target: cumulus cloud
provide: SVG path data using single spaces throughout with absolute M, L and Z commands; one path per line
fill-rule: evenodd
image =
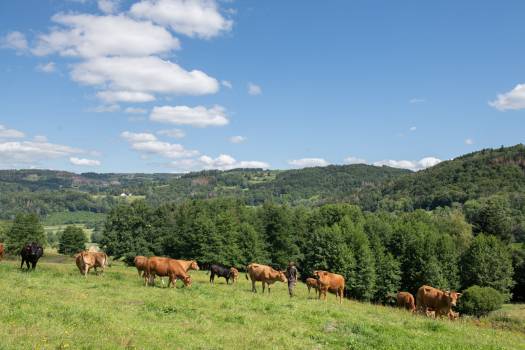
M 190 125 L 196 127 L 221 126 L 227 125 L 229 121 L 224 108 L 217 105 L 209 109 L 203 106 L 192 107 L 184 106 L 171 106 L 155 107 L 150 115 L 152 121 L 182 125 Z
M 79 166 L 100 166 L 101 164 L 102 163 L 98 160 L 95 160 L 83 158 L 71 157 L 70 156 L 69 160 L 71 164 Z
M 409 103 L 414 104 L 422 103 L 426 102 L 426 99 L 422 98 L 413 98 L 409 100 Z
M 246 137 L 242 136 L 233 136 L 229 138 L 229 140 L 231 143 L 238 144 L 245 142 L 247 139 Z
M 125 131 L 121 133 L 121 137 L 125 139 L 130 142 L 140 142 L 155 141 L 157 140 L 156 136 L 150 133 L 135 133 L 127 131 Z
M 217 80 L 198 70 L 186 71 L 177 64 L 152 56 L 146 57 L 99 57 L 74 65 L 71 75 L 73 80 L 82 84 L 98 86 L 110 86 L 111 90 L 120 91 L 150 93 L 167 93 L 193 95 L 211 94 L 218 91 L 218 84 Z
M 17 138 L 21 138 L 25 136 L 26 135 L 22 132 L 15 129 L 10 129 L 4 126 L 5 125 L 0 125 L 0 139 Z
M 87 111 L 89 112 L 100 113 L 109 113 L 116 112 L 120 110 L 120 106 L 117 104 L 112 104 L 110 105 L 102 105 L 88 109 Z
M 156 97 L 148 93 L 133 91 L 102 91 L 97 93 L 97 97 L 104 101 L 109 103 L 120 102 L 134 102 L 138 103 L 154 101 Z
M 54 159 L 72 155 L 73 154 L 82 153 L 83 151 L 79 149 L 64 145 L 50 143 L 46 141 L 42 142 L 36 141 L 19 141 L 15 142 L 6 142 L 0 143 L 0 163 L 2 166 L 15 167 L 21 164 L 33 164 L 43 160 Z
M 98 0 L 98 8 L 103 12 L 107 14 L 111 14 L 117 12 L 119 6 L 120 0 Z
M 185 137 L 185 133 L 183 130 L 179 129 L 170 129 L 168 130 L 161 130 L 157 132 L 157 134 L 174 138 L 178 139 L 183 138 Z
M 238 161 L 230 155 L 222 154 L 215 158 L 206 155 L 199 157 L 199 161 L 205 169 L 212 169 L 227 170 L 237 168 L 261 168 L 265 169 L 269 168 L 269 164 L 265 162 L 257 161 Z
M 130 11 L 131 15 L 137 18 L 150 20 L 163 26 L 168 26 L 174 31 L 192 37 L 197 37 L 209 39 L 220 34 L 231 30 L 233 22 L 223 17 L 215 0 L 142 0 L 132 6 Z
M 166 53 L 180 47 L 179 41 L 164 28 L 148 22 L 134 20 L 122 15 L 116 16 L 99 16 L 87 14 L 59 14 L 52 16 L 53 21 L 62 27 L 53 29 L 47 34 L 40 35 L 36 46 L 31 50 L 34 54 L 40 56 L 57 53 L 63 56 L 68 56 L 89 58 L 114 55 L 127 56 L 145 56 Z
M 413 132 L 417 130 L 417 127 L 415 126 L 413 126 L 408 129 L 412 132 Z
M 0 39 L 0 47 L 3 48 L 13 49 L 19 52 L 27 51 L 28 47 L 28 43 L 26 37 L 22 32 L 14 31 L 9 33 L 4 37 Z
M 378 166 L 390 166 L 390 167 L 406 169 L 414 171 L 421 170 L 430 167 L 434 166 L 441 162 L 441 160 L 437 158 L 433 157 L 425 157 L 418 161 L 402 160 L 384 160 L 378 161 L 373 163 L 373 165 Z
M 142 153 L 156 155 L 172 159 L 181 158 L 191 158 L 200 155 L 199 151 L 185 149 L 183 145 L 159 141 L 154 134 L 146 133 L 134 133 L 126 131 L 120 135 L 131 144 L 131 148 Z
M 367 163 L 365 159 L 364 159 L 358 157 L 350 156 L 344 159 L 344 161 L 345 164 L 365 164 Z
M 469 138 L 468 138 L 467 139 L 466 138 L 464 142 L 466 145 L 470 145 L 474 144 L 474 143 L 473 139 Z
M 125 113 L 130 114 L 146 114 L 147 112 L 147 110 L 142 108 L 132 107 L 127 107 L 124 111 Z
M 525 109 L 525 84 L 518 84 L 510 91 L 502 94 L 498 94 L 497 99 L 493 101 L 489 102 L 489 105 L 501 111 L 510 110 L 514 110 Z
M 37 70 L 41 72 L 47 73 L 51 73 L 55 71 L 56 69 L 55 63 L 53 62 L 47 62 L 49 63 L 42 64 L 38 64 L 36 67 Z
M 221 81 L 221 84 L 225 87 L 229 88 L 230 89 L 234 88 L 233 87 L 231 82 L 226 80 L 222 80 L 224 81 Z
M 309 167 L 320 167 L 329 165 L 329 164 L 325 159 L 319 158 L 301 158 L 303 159 L 292 160 L 288 162 L 289 164 L 293 166 L 302 168 Z
M 262 94 L 262 90 L 260 86 L 250 82 L 248 85 L 248 93 L 253 96 Z

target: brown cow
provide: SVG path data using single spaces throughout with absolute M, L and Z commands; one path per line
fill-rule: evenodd
M 314 271 L 314 277 L 318 280 L 319 284 L 319 300 L 323 294 L 325 301 L 327 291 L 334 292 L 339 299 L 340 303 L 342 303 L 342 299 L 344 292 L 345 284 L 345 280 L 343 276 L 325 271 Z
M 0 262 L 3 259 L 4 255 L 4 246 L 1 242 L 0 244 Z
M 443 291 L 429 286 L 424 285 L 418 289 L 416 297 L 417 310 L 426 313 L 429 309 L 435 311 L 436 318 L 442 316 L 451 314 L 453 306 L 455 307 L 458 299 L 461 295 L 461 293 L 447 291 Z
M 414 297 L 412 294 L 408 292 L 403 292 L 401 291 L 397 293 L 397 306 L 401 308 L 404 308 L 409 311 L 414 312 L 415 312 L 416 308 L 415 304 Z
M 310 291 L 312 287 L 315 290 L 316 298 L 319 291 L 319 285 L 317 279 L 313 278 L 307 278 L 306 281 L 306 285 L 308 289 L 308 293 L 310 294 Z
M 255 285 L 256 281 L 262 281 L 262 289 L 263 295 L 265 290 L 265 284 L 269 285 L 268 286 L 268 293 L 270 293 L 270 288 L 272 284 L 278 281 L 283 282 L 287 282 L 287 279 L 285 275 L 282 271 L 278 271 L 269 266 L 260 264 L 252 263 L 247 266 L 247 273 L 245 276 L 248 280 L 248 273 L 252 282 L 252 292 L 256 293 L 257 291 Z
M 186 272 L 185 268 L 176 260 L 168 258 L 158 257 L 152 257 L 148 260 L 147 269 L 147 275 L 149 279 L 149 284 L 153 285 L 154 280 L 155 276 L 163 277 L 165 276 L 169 277 L 168 288 L 172 283 L 175 288 L 175 283 L 177 279 L 181 279 L 185 286 L 191 286 L 191 278 Z
M 230 270 L 230 271 L 232 278 L 232 284 L 236 282 L 238 280 L 239 272 L 235 267 L 231 267 Z
M 95 263 L 94 268 L 96 273 L 98 274 L 97 268 L 101 268 L 101 272 L 102 274 L 104 273 L 104 269 L 108 266 L 108 257 L 106 253 L 102 252 L 90 252 L 90 254 L 94 255 L 95 259 Z
M 91 269 L 95 266 L 96 262 L 96 258 L 93 254 L 88 252 L 83 251 L 75 255 L 76 260 L 76 264 L 79 270 L 79 272 L 87 278 L 90 269 Z
M 142 276 L 146 273 L 147 267 L 148 258 L 144 256 L 136 256 L 134 259 L 134 264 L 137 269 L 139 276 L 140 277 L 144 277 Z

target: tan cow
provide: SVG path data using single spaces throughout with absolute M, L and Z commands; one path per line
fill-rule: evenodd
M 306 285 L 308 289 L 308 293 L 310 294 L 310 291 L 312 287 L 315 290 L 316 298 L 319 291 L 319 285 L 317 279 L 313 278 L 307 278 L 306 281 Z
M 3 259 L 4 255 L 4 246 L 1 242 L 0 244 L 0 262 Z
M 411 293 L 407 292 L 403 292 L 401 291 L 397 293 L 397 306 L 401 308 L 405 308 L 407 310 L 411 312 L 415 312 L 416 309 L 414 297 Z
M 139 276 L 140 277 L 144 277 L 142 276 L 146 273 L 147 267 L 148 258 L 144 256 L 136 256 L 134 259 L 134 264 L 137 269 Z
M 158 257 L 152 257 L 148 259 L 147 270 L 147 275 L 149 280 L 149 284 L 152 285 L 156 276 L 162 277 L 166 276 L 170 278 L 169 279 L 168 288 L 172 283 L 175 288 L 175 283 L 177 279 L 181 279 L 185 286 L 191 286 L 191 278 L 186 272 L 185 268 L 176 260 L 168 258 Z
M 100 272 L 103 274 L 106 267 L 109 265 L 108 258 L 107 254 L 103 252 L 88 252 L 93 255 L 94 255 L 95 259 L 95 264 L 94 268 L 96 273 L 98 274 L 97 268 L 99 268 L 103 271 Z
M 287 282 L 287 279 L 285 275 L 282 271 L 278 271 L 269 266 L 260 264 L 252 263 L 247 266 L 247 272 L 245 276 L 248 280 L 248 273 L 252 282 L 252 292 L 256 293 L 257 291 L 255 285 L 257 281 L 262 281 L 262 289 L 263 295 L 265 290 L 265 285 L 268 285 L 268 293 L 270 293 L 270 288 L 272 284 L 278 281 L 283 282 Z
M 232 284 L 236 282 L 238 280 L 239 272 L 235 267 L 231 267 L 230 270 L 230 271 L 232 278 Z
M 325 271 L 314 271 L 314 277 L 318 280 L 319 286 L 319 300 L 323 296 L 325 301 L 327 299 L 326 295 L 327 291 L 334 292 L 339 299 L 340 303 L 342 303 L 345 285 L 345 281 L 344 277 L 338 274 L 332 273 Z
M 416 299 L 417 311 L 427 313 L 428 309 L 435 311 L 436 317 L 439 317 L 451 314 L 452 308 L 456 306 L 458 298 L 461 296 L 461 293 L 440 290 L 433 287 L 424 285 L 418 289 Z
M 96 258 L 93 254 L 88 252 L 83 251 L 75 255 L 76 260 L 76 264 L 79 270 L 79 272 L 87 278 L 88 272 L 89 274 L 90 269 L 94 268 L 94 267 L 96 263 Z

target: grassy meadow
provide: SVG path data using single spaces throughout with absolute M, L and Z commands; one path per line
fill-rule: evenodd
M 87 280 L 80 276 L 72 258 L 50 254 L 42 259 L 35 272 L 21 272 L 16 260 L 0 261 L 0 349 L 266 349 L 521 349 L 525 349 L 525 305 L 510 305 L 481 321 L 464 319 L 455 322 L 429 319 L 393 308 L 373 305 L 347 300 L 340 306 L 331 294 L 325 303 L 314 299 L 314 292 L 309 296 L 303 283 L 297 286 L 297 298 L 288 298 L 286 285 L 278 283 L 273 286 L 271 296 L 259 294 L 251 294 L 250 284 L 242 274 L 238 284 L 227 286 L 222 278 L 213 286 L 209 285 L 208 276 L 202 271 L 192 273 L 194 280 L 192 288 L 166 289 L 157 281 L 157 287 L 144 287 L 135 269 L 115 262 L 103 276 L 90 275 Z

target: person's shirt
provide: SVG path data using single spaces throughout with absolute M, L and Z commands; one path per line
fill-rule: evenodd
M 297 270 L 295 266 L 292 266 L 287 268 L 287 272 L 286 274 L 289 281 L 296 281 L 297 277 Z

